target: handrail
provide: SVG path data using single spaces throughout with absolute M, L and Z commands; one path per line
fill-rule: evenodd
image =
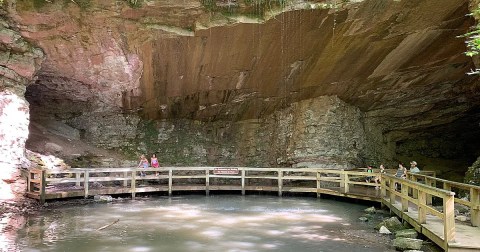
M 437 188 L 410 180 L 386 174 L 382 174 L 382 196 L 387 196 L 385 192 L 389 192 L 389 203 L 393 205 L 396 203 L 396 197 L 400 197 L 401 201 L 401 210 L 404 212 L 408 212 L 410 202 L 418 207 L 418 223 L 424 224 L 427 220 L 426 215 L 430 213 L 442 219 L 444 226 L 444 242 L 443 247 L 444 249 L 448 247 L 448 243 L 455 240 L 455 227 L 454 204 L 454 200 L 455 192 Z M 431 202 L 430 203 L 426 200 L 428 195 L 438 197 L 442 199 L 442 210 L 441 212 L 430 206 Z M 417 192 L 417 197 L 408 195 L 410 190 Z M 401 186 L 401 192 L 397 192 L 397 185 Z
M 454 188 L 460 189 L 468 192 L 469 195 L 468 200 L 458 198 L 454 198 L 454 202 L 468 207 L 470 208 L 470 219 L 472 226 L 480 226 L 480 186 L 451 181 L 430 176 L 421 174 L 413 173 L 408 173 L 407 175 L 411 180 L 416 181 L 420 179 L 424 180 L 426 184 L 427 184 L 436 188 L 439 183 L 441 184 L 444 190 L 450 191 Z
M 123 181 L 123 187 L 127 187 L 130 182 L 130 191 L 134 197 L 137 190 L 136 181 L 149 180 L 168 179 L 169 194 L 171 194 L 174 180 L 193 178 L 198 179 L 205 179 L 205 189 L 208 195 L 210 184 L 210 178 L 219 177 L 229 179 L 241 179 L 242 191 L 244 195 L 246 186 L 245 180 L 250 179 L 258 179 L 277 180 L 279 195 L 281 195 L 284 181 L 316 181 L 316 187 L 310 188 L 317 191 L 319 197 L 323 183 L 329 183 L 335 187 L 343 189 L 342 193 L 349 194 L 351 186 L 358 186 L 377 187 L 379 184 L 364 182 L 366 177 L 371 177 L 378 176 L 378 173 L 373 173 L 361 172 L 353 170 L 339 170 L 319 168 L 268 168 L 246 167 L 174 167 L 144 168 L 132 167 L 130 168 L 73 168 L 66 170 L 45 170 L 41 171 L 45 178 L 44 187 L 48 184 L 52 185 L 57 184 L 74 183 L 78 188 L 83 184 L 85 198 L 89 196 L 89 182 L 114 181 Z M 213 173 L 217 169 L 226 169 L 238 169 L 238 174 L 228 175 L 217 175 Z M 179 172 L 185 172 L 188 174 L 182 175 L 176 174 Z M 143 172 L 148 173 L 147 176 L 140 176 Z M 152 176 L 153 173 L 158 173 L 160 176 Z M 36 191 L 29 190 L 32 194 L 36 194 Z M 31 173 L 40 172 L 31 170 Z M 32 180 L 33 184 L 38 181 Z M 45 187 L 43 191 L 45 194 Z
M 121 189 L 114 189 L 115 193 L 131 193 L 133 199 L 138 192 L 147 192 L 143 186 L 137 186 L 138 181 L 158 180 L 160 190 L 167 191 L 170 196 L 175 186 L 176 190 L 204 190 L 208 196 L 210 190 L 224 190 L 221 188 L 229 188 L 226 190 L 241 190 L 243 196 L 246 190 L 262 190 L 277 191 L 280 197 L 284 191 L 297 192 L 316 192 L 318 197 L 323 193 L 373 200 L 370 196 L 349 190 L 353 187 L 380 187 L 380 194 L 384 201 L 389 198 L 390 204 L 396 203 L 396 196 L 401 198 L 401 210 L 406 212 L 410 202 L 418 206 L 418 222 L 425 224 L 427 220 L 426 215 L 431 214 L 441 218 L 444 224 L 444 248 L 448 247 L 448 243 L 455 240 L 455 231 L 454 206 L 455 202 L 465 205 L 470 206 L 472 223 L 478 223 L 480 206 L 479 191 L 480 187 L 436 178 L 428 175 L 407 173 L 408 179 L 398 178 L 390 174 L 394 170 L 390 170 L 382 174 L 378 172 L 369 173 L 361 170 L 338 170 L 317 168 L 266 168 L 244 167 L 176 167 L 142 168 L 132 167 L 130 168 L 73 168 L 66 170 L 42 170 L 34 169 L 29 171 L 28 180 L 28 192 L 44 203 L 47 197 L 47 186 L 58 184 L 75 183 L 76 189 L 75 196 L 89 197 L 93 194 L 106 192 L 90 188 L 89 184 L 93 182 L 111 182 L 120 183 Z M 451 187 L 470 188 L 470 201 L 455 198 L 455 193 L 451 191 Z M 432 207 L 432 197 L 442 198 L 443 206 L 441 212 Z M 271 183 L 250 185 L 246 182 L 252 179 L 263 181 L 277 181 L 276 186 Z M 215 178 L 220 178 L 235 181 L 227 186 L 217 184 Z M 218 174 L 214 172 L 221 169 L 239 171 L 232 174 Z M 203 180 L 205 184 L 185 184 L 185 179 L 195 179 L 199 182 Z M 369 177 L 380 177 L 380 184 L 364 181 Z M 441 189 L 436 187 L 436 182 L 443 183 L 445 187 Z M 395 186 L 397 184 L 401 185 L 401 191 L 397 193 Z M 304 181 L 309 183 L 291 184 L 296 181 Z M 418 183 L 417 179 L 422 179 L 426 183 Z M 55 197 L 52 193 L 48 197 Z

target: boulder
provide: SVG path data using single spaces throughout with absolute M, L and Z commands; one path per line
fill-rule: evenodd
M 423 240 L 417 239 L 408 238 L 400 237 L 393 240 L 393 246 L 398 250 L 404 251 L 407 250 L 420 250 L 423 244 Z
M 380 226 L 384 226 L 393 232 L 404 229 L 404 227 L 397 217 L 391 217 L 391 218 L 384 220 L 374 228 L 378 230 L 382 227 Z
M 381 226 L 379 230 L 379 233 L 382 234 L 391 234 L 390 230 L 387 230 L 389 229 L 384 226 Z
M 368 220 L 368 218 L 363 216 L 358 219 L 363 222 L 367 222 Z
M 112 202 L 113 200 L 112 196 L 108 195 L 96 195 L 95 194 L 94 199 L 95 202 L 104 203 Z
M 377 212 L 376 211 L 375 207 L 372 206 L 372 207 L 365 209 L 364 211 L 369 214 L 373 214 Z
M 396 232 L 395 233 L 395 237 L 398 238 L 402 238 L 400 237 L 407 238 L 411 238 L 416 239 L 418 236 L 418 234 L 416 230 L 414 229 L 405 229 L 403 230 L 399 230 Z

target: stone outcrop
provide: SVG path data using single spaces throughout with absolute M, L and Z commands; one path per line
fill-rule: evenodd
M 473 165 L 469 167 L 465 177 L 465 183 L 467 183 L 475 185 L 480 186 L 480 157 L 472 164 Z
M 361 165 L 364 161 L 375 154 L 367 147 L 376 139 L 369 139 L 365 131 L 375 126 L 365 124 L 364 115 L 359 109 L 348 105 L 336 97 L 325 96 L 294 103 L 287 107 L 261 119 L 227 123 L 223 122 L 209 123 L 199 121 L 177 120 L 166 120 L 155 123 L 141 123 L 140 118 L 131 116 L 88 115 L 69 120 L 69 124 L 83 132 L 84 139 L 95 145 L 110 149 L 120 148 L 129 153 L 157 153 L 162 161 L 168 164 L 237 165 L 314 167 L 349 168 Z
M 405 229 L 403 230 L 399 230 L 395 232 L 395 237 L 398 238 L 402 237 L 405 238 L 409 238 L 416 239 L 418 236 L 418 234 L 416 230 L 414 229 Z
M 28 137 L 29 115 L 29 106 L 24 96 L 27 85 L 34 79 L 37 72 L 44 57 L 43 52 L 29 43 L 4 19 L 5 10 L 0 6 L 0 193 L 0 200 L 13 198 L 15 193 L 22 193 L 25 186 L 16 180 L 21 173 L 16 169 L 24 161 L 25 143 Z
M 132 158 L 141 153 L 157 152 L 167 164 L 251 165 L 308 167 L 317 166 L 344 168 L 394 160 L 398 150 L 400 154 L 418 153 L 417 143 L 442 137 L 442 127 L 456 125 L 473 130 L 471 135 L 462 135 L 457 146 L 468 146 L 467 142 L 480 136 L 473 124 L 463 125 L 462 121 L 475 122 L 479 105 L 478 77 L 464 74 L 474 67 L 472 60 L 464 55 L 464 41 L 456 37 L 467 32 L 474 20 L 467 16 L 469 0 L 344 1 L 340 4 L 323 1 L 287 1 L 283 4 L 251 5 L 249 1 L 206 1 L 185 0 L 139 1 L 137 6 L 121 1 L 20 1 L 8 0 L 6 16 L 17 26 L 20 35 L 43 50 L 46 56 L 35 82 L 29 86 L 25 96 L 29 100 L 32 121 L 67 139 L 87 142 L 98 147 L 120 151 Z M 438 142 L 438 150 L 424 150 L 427 155 L 448 149 L 451 137 Z M 59 141 L 49 145 L 51 151 L 66 155 L 67 148 Z M 40 152 L 46 145 L 31 139 L 31 146 Z M 454 150 L 470 157 L 474 149 Z M 459 127 L 452 127 L 451 136 L 460 131 Z M 428 129 L 433 135 L 424 134 Z
M 383 221 L 376 225 L 375 229 L 379 230 L 382 226 L 385 226 L 389 230 L 393 232 L 394 232 L 405 229 L 405 228 L 401 222 L 399 221 L 397 217 L 391 217 L 391 218 L 383 220 Z
M 421 249 L 423 244 L 423 240 L 418 239 L 406 238 L 401 237 L 393 240 L 393 245 L 396 249 L 401 251 L 410 250 L 419 250 Z

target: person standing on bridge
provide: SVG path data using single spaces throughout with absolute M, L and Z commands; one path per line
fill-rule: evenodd
M 386 167 L 382 164 L 381 163 L 379 173 L 376 177 L 375 175 L 375 183 L 380 184 L 381 182 L 381 174 L 385 174 L 386 173 L 385 168 Z M 375 189 L 377 189 L 377 190 L 381 188 L 378 186 L 376 186 Z
M 396 172 L 395 177 L 400 178 L 406 179 L 407 175 L 407 170 L 402 163 L 399 163 L 398 166 L 398 168 Z M 400 190 L 400 187 L 398 183 L 395 183 L 395 188 L 397 188 L 397 190 Z
M 407 170 L 402 163 L 399 163 L 398 166 L 398 168 L 396 172 L 395 176 L 399 178 L 406 178 L 407 172 Z
M 417 162 L 415 161 L 411 161 L 410 163 L 411 167 L 410 169 L 410 173 L 419 173 L 420 171 L 420 170 L 417 166 Z
M 157 158 L 155 153 L 153 154 L 152 155 L 152 156 L 150 160 L 151 166 L 154 168 L 158 168 L 159 166 L 158 158 Z M 154 174 L 157 176 L 160 174 L 157 172 Z
M 370 164 L 367 168 L 366 172 L 369 173 L 373 173 L 373 168 Z M 373 180 L 371 179 L 374 179 L 374 177 L 372 176 L 367 176 L 366 178 L 366 182 L 369 183 Z

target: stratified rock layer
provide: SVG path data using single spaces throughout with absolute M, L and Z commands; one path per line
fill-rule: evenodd
M 256 11 L 243 0 L 235 4 L 235 12 L 225 13 L 223 7 L 202 5 L 200 1 L 157 0 L 132 7 L 122 1 L 57 1 L 40 4 L 30 1 L 8 1 L 8 16 L 19 28 L 22 36 L 42 48 L 46 56 L 36 82 L 29 87 L 26 96 L 31 104 L 32 120 L 41 124 L 52 119 L 74 128 L 79 138 L 99 146 L 121 150 L 132 155 L 157 151 L 171 163 L 245 164 L 256 165 L 328 166 L 347 167 L 395 159 L 396 143 L 401 142 L 405 153 L 416 148 L 409 148 L 409 141 L 418 142 L 417 136 L 432 138 L 418 133 L 468 118 L 475 118 L 480 103 L 478 77 L 465 75 L 474 66 L 471 59 L 464 55 L 465 47 L 463 39 L 456 37 L 467 32 L 474 20 L 467 15 L 469 0 L 342 1 L 342 5 L 315 3 L 278 6 Z M 476 139 L 465 136 L 461 142 Z M 248 13 L 248 18 L 235 13 Z M 447 140 L 439 145 L 449 145 Z
M 16 179 L 20 176 L 20 172 L 16 168 L 24 161 L 25 143 L 28 137 L 29 115 L 29 107 L 24 95 L 27 85 L 34 77 L 39 68 L 44 56 L 41 50 L 32 46 L 16 31 L 3 18 L 5 14 L 4 10 L 0 6 L 0 200 L 9 199 L 13 198 L 16 193 L 22 194 L 25 186 Z

